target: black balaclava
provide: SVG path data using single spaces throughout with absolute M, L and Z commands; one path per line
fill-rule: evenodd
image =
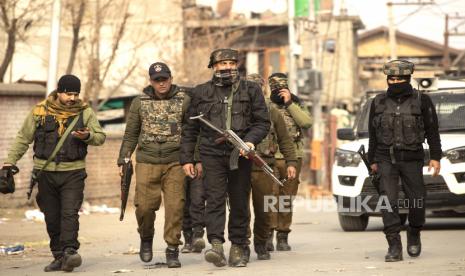
M 388 96 L 393 97 L 399 97 L 410 93 L 414 90 L 413 89 L 410 83 L 411 78 L 410 74 L 406 76 L 397 76 L 395 77 L 400 77 L 405 80 L 405 82 L 389 84 L 388 82 L 388 88 L 387 92 Z M 388 78 L 392 76 L 388 76 L 387 78 Z

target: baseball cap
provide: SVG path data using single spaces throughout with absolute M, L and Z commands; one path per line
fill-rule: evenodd
M 171 72 L 168 66 L 164 63 L 160 62 L 157 62 L 150 65 L 149 70 L 148 72 L 151 79 L 154 80 L 158 79 L 159 78 L 170 78 L 171 76 Z

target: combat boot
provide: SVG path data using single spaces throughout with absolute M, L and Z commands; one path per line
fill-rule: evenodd
M 245 262 L 248 263 L 250 259 L 250 249 L 249 245 L 244 245 L 243 248 L 243 257 Z
M 194 230 L 192 238 L 192 252 L 199 253 L 205 248 L 205 242 L 203 238 L 204 234 L 204 230 L 202 229 L 194 229 Z
M 183 231 L 184 241 L 184 245 L 182 249 L 181 250 L 182 253 L 188 253 L 192 252 L 192 232 L 190 231 Z
M 230 267 L 246 267 L 247 265 L 246 258 L 245 260 L 244 253 L 244 249 L 242 245 L 232 244 L 230 250 L 229 256 L 229 260 L 228 262 Z
M 74 248 L 66 248 L 64 251 L 64 255 L 62 261 L 62 265 L 61 270 L 68 272 L 72 272 L 75 267 L 79 267 L 82 263 L 82 259 L 81 257 Z
M 402 246 L 401 239 L 399 234 L 396 234 L 392 235 L 387 235 L 386 238 L 388 242 L 389 246 L 388 252 L 387 253 L 385 257 L 385 262 L 394 262 L 401 261 L 403 260 L 402 251 Z
M 272 230 L 269 232 L 269 236 L 266 242 L 266 247 L 267 251 L 274 251 L 273 239 L 274 237 L 274 230 Z
M 145 262 L 149 262 L 152 260 L 153 254 L 152 249 L 153 243 L 153 239 L 141 239 L 140 250 L 139 254 L 141 261 Z
M 291 246 L 288 243 L 288 232 L 277 232 L 276 239 L 277 240 L 276 249 L 278 251 L 289 251 L 291 250 Z
M 218 267 L 222 267 L 226 265 L 226 259 L 224 254 L 223 245 L 221 241 L 217 239 L 213 239 L 211 242 L 212 248 L 208 250 L 206 250 L 205 255 L 205 260 L 208 262 L 212 263 L 216 266 Z
M 420 255 L 421 251 L 420 229 L 416 228 L 408 227 L 407 232 L 407 251 L 410 257 L 417 257 Z
M 165 253 L 166 257 L 166 261 L 168 268 L 177 268 L 181 267 L 181 264 L 178 257 L 179 257 L 179 250 L 177 246 L 169 245 L 166 249 Z
M 257 259 L 260 260 L 269 260 L 270 258 L 271 257 L 269 252 L 266 247 L 266 243 L 264 242 L 254 242 L 254 247 L 255 251 L 257 254 Z
M 53 261 L 48 265 L 44 268 L 45 273 L 46 272 L 61 271 L 62 269 L 63 255 L 59 255 L 61 256 L 55 256 Z

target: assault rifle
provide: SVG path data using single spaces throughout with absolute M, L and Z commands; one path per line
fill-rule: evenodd
M 365 165 L 366 166 L 369 173 L 369 177 L 370 181 L 375 188 L 379 195 L 380 176 L 378 173 L 373 171 L 369 163 L 367 154 L 365 151 L 364 145 L 361 145 L 358 151 L 357 151 Z
M 230 169 L 233 170 L 238 169 L 238 159 L 240 154 L 240 150 L 243 150 L 246 154 L 247 157 L 255 163 L 255 165 L 265 172 L 277 185 L 283 186 L 283 183 L 274 175 L 271 167 L 252 149 L 233 131 L 229 129 L 228 130 L 224 130 L 215 126 L 209 121 L 207 119 L 203 118 L 203 114 L 196 116 L 190 117 L 191 120 L 199 120 L 206 125 L 217 132 L 220 133 L 223 139 L 228 141 L 236 148 L 232 152 L 230 158 Z
M 124 159 L 124 164 L 122 165 L 121 186 L 121 211 L 119 220 L 121 221 L 124 219 L 124 215 L 128 199 L 131 181 L 131 180 L 133 173 L 133 165 L 130 157 L 130 153 L 128 153 Z

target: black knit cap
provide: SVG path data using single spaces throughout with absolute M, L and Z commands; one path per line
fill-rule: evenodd
M 57 90 L 58 93 L 67 92 L 75 92 L 80 93 L 81 83 L 78 77 L 77 77 L 73 75 L 64 75 L 59 79 L 58 83 Z

